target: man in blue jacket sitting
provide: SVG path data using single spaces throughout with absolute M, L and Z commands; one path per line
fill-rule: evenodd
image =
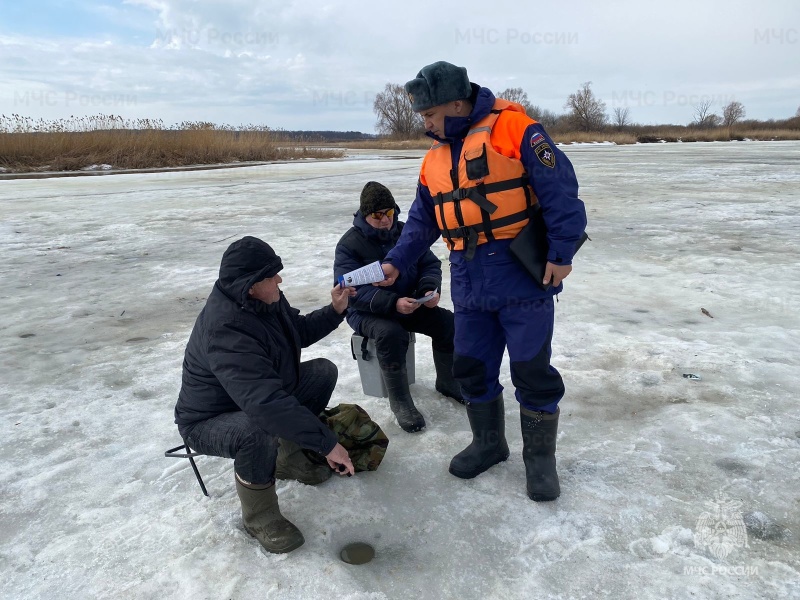
M 433 357 L 437 376 L 435 387 L 442 394 L 463 402 L 460 390 L 452 375 L 453 357 L 454 316 L 451 311 L 438 306 L 442 277 L 440 260 L 428 249 L 392 286 L 380 288 L 370 285 L 360 286 L 350 301 L 346 320 L 357 334 L 375 340 L 377 356 L 389 396 L 390 406 L 402 429 L 408 432 L 417 432 L 425 427 L 425 420 L 414 404 L 408 385 L 406 358 L 409 341 L 408 332 L 422 333 L 432 338 Z M 395 245 L 405 225 L 398 219 L 399 209 L 389 189 L 377 182 L 370 181 L 366 184 L 361 193 L 359 210 L 354 214 L 353 227 L 343 235 L 336 247 L 334 270 L 334 282 L 343 274 L 383 259 Z M 432 298 L 422 303 L 415 301 L 431 294 Z

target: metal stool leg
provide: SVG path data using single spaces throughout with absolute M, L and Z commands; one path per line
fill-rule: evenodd
M 195 463 L 194 458 L 190 455 L 188 458 L 193 469 L 194 473 L 203 492 L 206 497 L 210 496 L 209 495 Z
M 188 458 L 198 482 L 204 495 L 208 497 L 209 495 L 200 474 L 193 457 L 201 455 L 199 452 L 192 452 L 186 440 L 184 439 L 184 444 L 166 451 L 165 453 L 165 457 L 178 458 Z M 184 453 L 178 452 L 183 449 L 187 450 Z

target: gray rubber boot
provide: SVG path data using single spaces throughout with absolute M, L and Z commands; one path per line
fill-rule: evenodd
M 404 364 L 400 369 L 382 369 L 384 379 L 389 397 L 390 407 L 402 429 L 407 432 L 417 432 L 423 429 L 426 424 L 423 416 L 416 408 L 410 393 L 406 368 Z
M 270 553 L 287 553 L 301 546 L 304 542 L 304 537 L 297 527 L 283 517 L 280 512 L 274 483 L 264 486 L 246 485 L 236 476 L 236 489 L 241 503 L 243 520 L 246 531 L 258 540 L 261 545 Z
M 453 353 L 449 353 L 433 350 L 433 358 L 437 376 L 436 378 L 435 389 L 441 394 L 454 399 L 462 404 L 466 404 L 461 393 L 460 387 L 453 375 Z
M 276 478 L 282 480 L 295 480 L 308 485 L 316 485 L 328 480 L 332 476 L 332 471 L 327 464 L 323 465 L 314 464 L 307 457 L 300 446 L 293 442 L 280 437 L 276 466 Z
M 526 470 L 527 492 L 529 497 L 535 501 L 548 501 L 557 499 L 560 494 L 560 486 L 557 472 L 555 454 L 560 408 L 553 414 L 537 411 L 533 411 L 520 407 L 520 414 L 523 445 L 523 458 Z
M 506 460 L 509 456 L 509 450 L 504 431 L 504 406 L 502 394 L 488 402 L 479 404 L 468 402 L 466 406 L 470 425 L 473 435 L 473 439 L 470 445 L 452 459 L 449 468 L 450 473 L 462 479 L 471 479 L 482 473 L 494 465 Z

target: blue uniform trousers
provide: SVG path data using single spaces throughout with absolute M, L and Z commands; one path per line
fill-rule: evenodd
M 504 391 L 499 381 L 499 373 L 505 349 L 509 352 L 511 378 L 517 401 L 527 409 L 554 413 L 564 393 L 563 381 L 557 370 L 550 365 L 551 345 L 554 322 L 554 308 L 553 291 L 545 292 L 539 289 L 528 274 L 507 251 L 508 241 L 498 241 L 478 246 L 473 260 L 466 261 L 462 252 L 451 252 L 451 290 L 455 310 L 454 373 L 466 400 L 477 403 L 490 401 Z

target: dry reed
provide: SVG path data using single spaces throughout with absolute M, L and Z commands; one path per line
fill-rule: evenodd
M 50 121 L 13 114 L 0 116 L 0 171 L 68 171 L 85 169 L 94 165 L 110 165 L 116 169 L 131 169 L 288 160 L 300 158 L 330 158 L 343 156 L 341 148 L 394 150 L 427 149 L 432 144 L 428 137 L 410 140 L 379 139 L 329 144 L 293 139 L 265 126 L 220 126 L 205 122 L 185 122 L 166 129 L 161 120 L 145 119 L 128 120 L 116 115 L 99 115 Z M 742 123 L 731 128 L 721 127 L 709 129 L 681 126 L 631 126 L 622 131 L 564 132 L 555 127 L 551 134 L 555 142 L 564 144 L 602 142 L 621 144 L 667 142 L 702 142 L 740 140 L 800 140 L 800 130 L 791 119 L 785 127 L 759 127 L 757 122 Z
M 35 120 L 15 114 L 0 117 L 0 166 L 7 171 L 62 171 L 79 170 L 95 165 L 107 164 L 117 169 L 155 168 L 242 162 L 255 162 L 309 158 L 329 158 L 342 156 L 343 151 L 286 139 L 280 133 L 263 126 L 230 127 L 201 122 L 185 122 L 173 128 L 164 128 L 161 121 L 146 119 L 127 120 L 113 114 L 54 121 Z
M 563 133 L 553 133 L 551 136 L 556 143 L 570 144 L 571 143 L 588 143 L 611 142 L 617 144 L 632 144 L 637 142 L 636 136 L 632 134 L 616 132 L 611 133 L 591 132 L 567 132 Z

